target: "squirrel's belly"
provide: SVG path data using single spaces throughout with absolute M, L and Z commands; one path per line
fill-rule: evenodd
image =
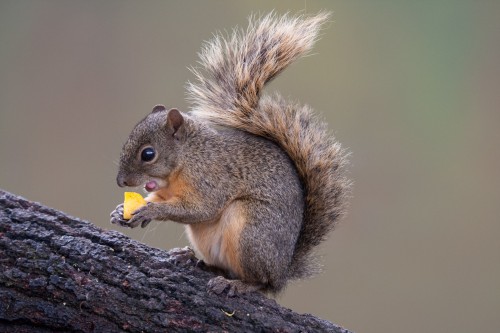
M 240 236 L 246 221 L 242 202 L 236 201 L 228 206 L 223 212 L 218 220 L 212 222 L 192 224 L 186 226 L 186 231 L 189 240 L 195 251 L 201 255 L 204 261 L 209 265 L 215 266 L 228 272 L 234 278 L 242 278 L 244 274 L 240 260 Z

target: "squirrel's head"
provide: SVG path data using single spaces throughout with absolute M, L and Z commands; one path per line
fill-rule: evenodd
M 152 112 L 137 124 L 132 131 L 127 141 L 124 145 L 121 153 L 117 178 L 117 182 L 120 187 L 129 186 L 133 187 L 143 185 L 146 190 L 150 192 L 156 191 L 167 185 L 166 180 L 171 172 L 178 166 L 178 157 L 186 136 L 186 124 L 185 117 L 176 109 L 167 110 L 164 105 L 158 105 L 153 108 Z

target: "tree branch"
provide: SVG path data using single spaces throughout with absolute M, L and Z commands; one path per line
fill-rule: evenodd
M 88 222 L 67 216 L 63 213 L 13 195 L 0 190 L 0 331 L 17 332 L 43 332 L 66 331 L 93 332 L 202 332 L 210 331 L 245 332 L 312 332 L 316 331 L 349 333 L 345 329 L 310 315 L 301 315 L 279 306 L 276 302 L 258 293 L 234 297 L 220 296 L 207 293 L 206 284 L 213 274 L 196 265 L 197 261 L 192 251 L 188 248 L 165 251 L 149 247 L 125 236 L 118 232 L 102 230 Z

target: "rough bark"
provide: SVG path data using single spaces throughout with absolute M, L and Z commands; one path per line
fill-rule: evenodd
M 329 322 L 310 315 L 301 315 L 279 306 L 276 302 L 258 293 L 232 297 L 207 293 L 206 284 L 213 274 L 200 267 L 192 251 L 188 248 L 165 251 L 149 247 L 131 239 L 118 232 L 102 230 L 92 224 L 0 190 L 0 332 L 221 332 L 349 332 Z

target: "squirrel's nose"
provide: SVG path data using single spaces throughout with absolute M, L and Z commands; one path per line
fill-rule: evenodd
M 117 183 L 119 187 L 122 187 L 129 186 L 125 178 L 122 174 L 118 174 L 117 179 Z

